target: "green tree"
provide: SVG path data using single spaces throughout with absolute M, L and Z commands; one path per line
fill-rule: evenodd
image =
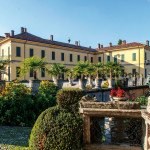
M 72 84 L 73 73 L 73 69 L 71 68 L 66 68 L 66 75 L 68 78 L 69 84 L 72 85 L 73 83 Z
M 23 61 L 22 66 L 20 71 L 21 75 L 22 76 L 23 76 L 29 72 L 29 71 L 33 71 L 34 80 L 35 79 L 37 79 L 37 71 L 41 69 L 41 68 L 45 68 L 46 63 L 43 61 L 44 60 L 36 57 L 30 57 L 32 58 L 27 58 Z
M 9 62 L 9 60 L 0 60 L 0 81 L 2 78 L 2 74 L 5 74 L 6 73 L 5 69 Z
M 104 67 L 106 73 L 108 73 L 110 78 L 109 87 L 112 88 L 112 76 L 114 75 L 116 77 L 121 74 L 122 69 L 121 65 L 115 62 L 107 62 L 105 66 Z
M 120 39 L 118 41 L 118 45 L 121 45 L 123 41 Z
M 52 64 L 48 70 L 48 72 L 52 77 L 55 84 L 56 85 L 58 86 L 59 85 L 60 77 L 62 74 L 66 72 L 66 68 L 63 64 L 55 63 L 53 64 Z
M 87 62 L 79 61 L 75 67 L 73 68 L 74 74 L 74 76 L 79 78 L 79 88 L 84 89 L 85 87 L 84 83 L 83 82 L 84 77 L 87 75 L 87 68 L 89 65 L 90 64 L 86 61 Z
M 92 77 L 94 75 L 95 69 L 94 65 L 91 63 L 87 62 L 88 65 L 85 69 L 85 74 L 88 78 L 88 84 L 92 87 L 93 86 Z
M 102 76 L 104 68 L 104 65 L 100 62 L 94 65 L 95 69 L 95 73 L 94 71 L 96 77 L 95 82 L 95 86 L 96 88 L 100 88 L 100 77 Z

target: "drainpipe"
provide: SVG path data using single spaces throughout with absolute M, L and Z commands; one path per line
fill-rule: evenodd
M 140 47 L 139 50 L 139 76 L 140 74 L 140 63 L 141 65 L 140 58 Z
M 25 40 L 24 45 L 24 61 L 25 59 L 25 46 L 27 42 L 27 40 Z M 24 81 L 25 79 L 25 74 L 24 76 Z

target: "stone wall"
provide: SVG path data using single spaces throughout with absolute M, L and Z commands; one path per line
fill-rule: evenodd
M 98 90 L 94 90 L 86 91 L 86 93 L 92 96 L 96 97 L 97 101 L 106 102 L 110 101 L 110 98 L 109 97 L 111 89 L 102 89 Z M 137 97 L 139 96 L 146 95 L 148 92 L 149 88 L 150 87 L 145 85 L 143 86 L 131 87 L 127 87 L 123 89 L 130 95 L 133 95 Z

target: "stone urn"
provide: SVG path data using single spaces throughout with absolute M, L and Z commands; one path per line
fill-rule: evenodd
M 109 96 L 111 101 L 126 101 L 128 99 L 125 97 L 115 97 Z

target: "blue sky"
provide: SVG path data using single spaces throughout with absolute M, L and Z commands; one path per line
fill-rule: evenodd
M 49 38 L 49 35 L 54 34 L 54 40 L 60 41 L 67 42 L 69 36 L 71 39 L 71 43 L 74 43 L 74 41 L 79 40 L 82 46 L 88 46 L 97 47 L 97 43 L 101 43 L 105 46 L 107 46 L 109 42 L 116 44 L 119 38 L 120 38 L 129 42 L 133 42 L 133 41 L 145 43 L 146 39 L 150 40 L 150 0 L 0 0 L 0 35 L 4 35 L 5 32 L 9 32 L 11 29 L 15 30 L 15 33 L 18 34 L 21 26 L 26 27 L 30 33 L 40 36 L 44 38 Z

